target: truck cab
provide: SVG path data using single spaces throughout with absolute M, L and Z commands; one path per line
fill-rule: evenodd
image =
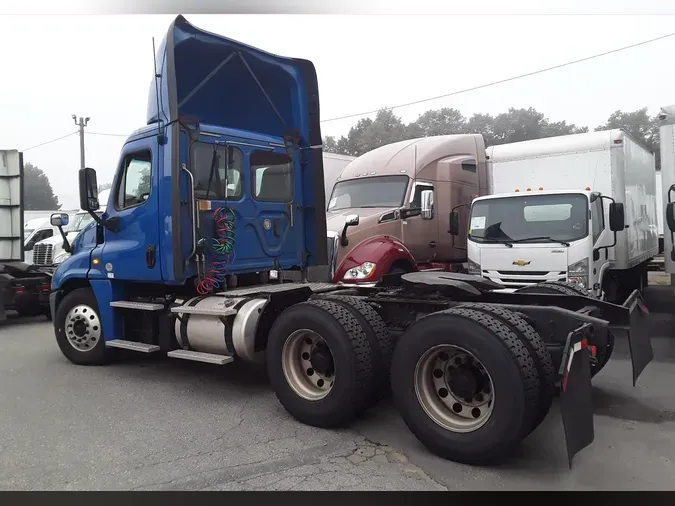
M 374 285 L 382 275 L 432 268 L 460 270 L 467 257 L 463 241 L 454 242 L 447 232 L 449 211 L 456 205 L 469 203 L 473 197 L 485 189 L 485 151 L 482 135 L 446 135 L 396 142 L 373 150 L 357 158 L 344 169 L 332 190 L 327 209 L 328 246 L 334 282 L 363 285 Z
M 597 192 L 564 190 L 549 191 L 527 191 L 479 197 L 471 205 L 468 235 L 468 274 L 483 276 L 512 290 L 542 282 L 557 281 L 572 282 L 600 297 L 602 292 L 601 283 L 602 275 L 610 265 L 606 250 L 616 242 L 613 234 L 623 229 L 622 206 L 608 202 L 606 215 L 604 203 L 607 199 Z

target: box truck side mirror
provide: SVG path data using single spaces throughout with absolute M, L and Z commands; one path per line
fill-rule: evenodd
M 610 230 L 614 232 L 621 231 L 625 229 L 625 222 L 624 205 L 621 203 L 611 202 L 609 208 L 609 222 Z
M 459 213 L 456 209 L 450 213 L 449 224 L 449 233 L 454 236 L 459 236 Z
M 50 216 L 50 224 L 55 227 L 60 227 L 67 226 L 69 222 L 69 215 L 65 213 L 55 213 Z
M 98 188 L 96 172 L 93 168 L 85 168 L 79 170 L 79 186 L 80 208 L 91 213 L 99 209 L 98 195 Z
M 666 219 L 668 226 L 671 232 L 675 232 L 675 202 L 669 202 L 666 206 Z

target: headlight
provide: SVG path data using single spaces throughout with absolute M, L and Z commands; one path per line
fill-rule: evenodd
M 473 260 L 468 260 L 468 274 L 471 275 L 475 275 L 480 276 L 481 274 L 481 266 L 475 262 L 471 261 Z
M 376 264 L 371 262 L 365 262 L 358 266 L 352 268 L 347 271 L 344 276 L 344 280 L 350 279 L 354 279 L 358 280 L 367 278 L 372 273 L 376 266 Z
M 59 264 L 66 260 L 66 259 L 70 257 L 70 253 L 63 251 L 55 256 L 52 263 L 55 264 Z
M 588 258 L 585 258 L 580 261 L 573 264 L 568 267 L 568 277 L 569 281 L 573 282 L 579 285 L 584 288 L 588 288 L 589 261 Z

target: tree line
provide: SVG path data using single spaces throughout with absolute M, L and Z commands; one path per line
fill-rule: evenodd
M 382 108 L 374 118 L 365 118 L 360 120 L 349 130 L 348 134 L 337 139 L 332 136 L 324 136 L 323 149 L 327 152 L 355 156 L 359 156 L 378 147 L 398 141 L 430 136 L 469 133 L 482 135 L 487 146 L 564 135 L 589 132 L 589 127 L 569 124 L 565 121 L 551 121 L 542 113 L 531 107 L 527 109 L 509 108 L 507 112 L 495 115 L 477 113 L 467 118 L 459 110 L 452 108 L 444 108 L 426 111 L 413 122 L 406 124 L 390 109 Z M 632 112 L 618 110 L 611 114 L 605 123 L 596 127 L 594 131 L 621 128 L 655 153 L 657 170 L 660 170 L 659 133 L 658 116 L 650 116 L 646 107 Z

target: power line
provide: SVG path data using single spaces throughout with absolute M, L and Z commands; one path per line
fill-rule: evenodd
M 37 148 L 63 139 L 69 137 L 78 133 L 77 130 L 76 132 L 72 132 L 66 135 L 35 145 L 30 147 L 26 149 L 20 150 L 23 152 Z
M 460 94 L 500 84 L 546 72 L 590 60 L 629 49 L 664 39 L 670 37 L 675 36 L 675 32 L 666 35 L 608 51 L 594 55 L 550 67 L 500 80 L 445 94 L 393 106 L 386 109 L 395 109 L 418 104 Z M 369 111 L 337 117 L 321 120 L 322 123 L 362 116 L 379 112 L 379 109 Z

